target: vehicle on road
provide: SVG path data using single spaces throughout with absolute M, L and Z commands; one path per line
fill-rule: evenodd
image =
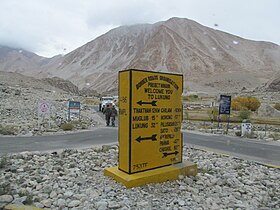
M 100 100 L 99 107 L 99 111 L 104 112 L 105 108 L 107 105 L 108 104 L 111 106 L 109 107 L 115 106 L 114 99 L 114 97 L 108 96 L 103 96 L 105 97 L 101 97 Z

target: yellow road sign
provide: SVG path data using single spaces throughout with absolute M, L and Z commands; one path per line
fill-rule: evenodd
M 129 174 L 140 172 L 182 162 L 182 136 L 181 132 L 182 112 L 182 104 L 181 99 L 183 83 L 183 76 L 178 74 L 173 74 L 136 70 L 119 71 L 119 150 L 119 169 Z

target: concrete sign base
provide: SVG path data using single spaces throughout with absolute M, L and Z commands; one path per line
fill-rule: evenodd
M 184 161 L 183 163 L 179 163 L 169 166 L 159 168 L 147 171 L 134 174 L 128 174 L 120 170 L 119 170 L 117 166 L 116 167 L 106 168 L 104 171 L 104 175 L 107 176 L 111 177 L 117 181 L 118 182 L 124 184 L 127 188 L 131 188 L 140 186 L 145 185 L 151 183 L 158 183 L 168 181 L 177 180 L 179 176 L 180 175 L 189 176 L 193 176 L 197 175 L 198 171 L 197 166 L 196 164 L 188 161 Z

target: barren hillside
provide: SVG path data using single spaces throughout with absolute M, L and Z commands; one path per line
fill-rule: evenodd
M 252 41 L 217 30 L 203 26 L 191 20 L 179 18 L 171 18 L 169 20 L 152 24 L 143 24 L 128 26 L 122 26 L 112 30 L 66 55 L 62 57 L 56 57 L 45 62 L 38 66 L 39 70 L 35 72 L 37 77 L 60 77 L 71 81 L 80 88 L 86 87 L 91 88 L 100 92 L 117 92 L 117 74 L 119 70 L 132 68 L 159 71 L 183 73 L 184 77 L 184 86 L 185 90 L 193 91 L 216 92 L 237 92 L 244 88 L 248 90 L 253 89 L 266 83 L 273 78 L 273 75 L 280 71 L 280 47 L 276 44 L 265 42 Z
M 92 88 L 100 92 L 105 91 L 116 90 L 117 80 L 117 72 L 124 69 L 133 68 L 159 71 L 183 73 L 185 77 L 185 87 L 191 90 L 206 91 L 239 91 L 244 87 L 248 89 L 256 87 L 268 81 L 280 68 L 280 47 L 272 43 L 251 41 L 229 34 L 203 26 L 193 21 L 187 19 L 173 18 L 168 21 L 142 25 L 124 26 L 114 29 L 79 48 L 65 56 L 57 63 L 46 67 L 46 71 L 51 75 L 65 78 L 72 81 L 80 87 L 84 87 L 86 83 Z

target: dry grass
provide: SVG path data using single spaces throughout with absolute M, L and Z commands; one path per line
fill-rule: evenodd
M 207 121 L 211 122 L 211 120 L 207 112 L 208 109 L 202 109 L 200 110 L 187 110 L 187 114 L 184 113 L 184 120 L 205 121 Z M 278 118 L 269 118 L 259 117 L 254 113 L 250 118 L 253 124 L 261 124 L 276 125 L 280 125 L 280 119 Z M 233 111 L 230 117 L 230 122 L 242 123 L 241 122 L 242 120 L 238 117 L 239 113 L 238 111 Z M 227 115 L 221 115 L 221 121 L 227 121 Z
M 87 98 L 83 99 L 81 103 L 87 105 L 98 105 L 100 102 L 101 101 L 97 98 Z

